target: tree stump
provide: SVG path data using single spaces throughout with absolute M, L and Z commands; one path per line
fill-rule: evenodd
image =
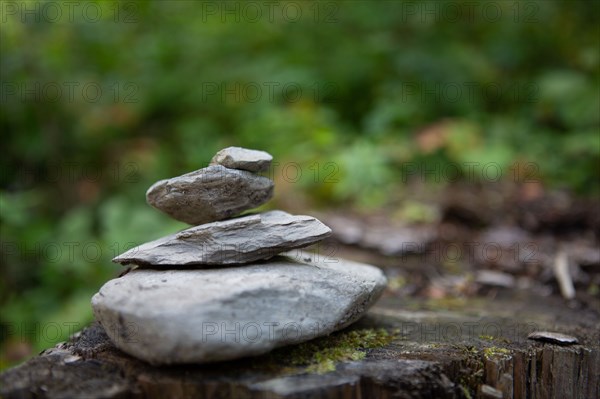
M 600 319 L 597 309 L 573 309 L 558 297 L 541 298 L 511 291 L 499 296 L 467 299 L 461 302 L 435 304 L 435 308 L 425 301 L 386 294 L 364 318 L 346 330 L 321 339 L 321 345 L 303 344 L 303 357 L 297 362 L 297 348 L 281 348 L 265 356 L 207 365 L 155 367 L 124 354 L 110 342 L 101 325 L 94 323 L 67 342 L 45 351 L 22 365 L 5 372 L 0 376 L 2 398 L 54 398 L 77 397 L 116 398 L 142 397 L 146 398 L 221 397 L 250 398 L 368 398 L 380 397 L 409 398 L 600 398 Z M 383 330 L 391 334 L 390 339 L 376 347 L 357 347 L 358 357 L 325 359 L 310 352 L 332 345 L 326 353 L 335 353 L 335 346 L 346 333 Z M 531 331 L 555 331 L 578 337 L 578 344 L 564 346 L 527 339 Z M 325 368 L 309 364 L 315 359 L 328 364 Z

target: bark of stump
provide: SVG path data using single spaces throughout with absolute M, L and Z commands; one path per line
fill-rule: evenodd
M 94 323 L 69 341 L 49 350 L 19 366 L 5 372 L 0 377 L 0 393 L 3 398 L 68 397 L 129 398 L 203 397 L 210 398 L 372 398 L 379 397 L 410 398 L 576 398 L 587 399 L 600 397 L 600 320 L 597 309 L 571 309 L 561 298 L 517 297 L 513 293 L 511 297 L 490 299 L 475 298 L 441 309 L 429 309 L 413 299 L 386 296 L 361 320 L 350 329 L 383 328 L 397 333 L 396 338 L 386 346 L 369 351 L 363 360 L 336 363 L 336 371 L 319 374 L 300 368 L 283 370 L 267 356 L 200 366 L 154 367 L 125 354 L 114 347 L 99 324 Z M 564 346 L 527 340 L 527 334 L 534 330 L 549 330 L 575 335 L 579 340 L 579 344 Z

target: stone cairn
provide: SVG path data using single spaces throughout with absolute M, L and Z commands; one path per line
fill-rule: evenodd
M 205 363 L 263 354 L 277 347 L 303 342 L 343 328 L 360 318 L 378 298 L 387 282 L 383 274 L 377 267 L 295 250 L 316 243 L 330 235 L 331 230 L 314 217 L 293 215 L 278 210 L 236 217 L 242 212 L 266 203 L 273 195 L 273 181 L 256 173 L 269 169 L 273 157 L 266 152 L 233 147 L 218 151 L 207 168 L 155 183 L 146 193 L 148 204 L 176 219 L 195 226 L 136 247 L 112 259 L 117 263 L 138 265 L 132 271 L 107 282 L 92 299 L 94 314 L 116 346 L 127 353 L 154 364 Z

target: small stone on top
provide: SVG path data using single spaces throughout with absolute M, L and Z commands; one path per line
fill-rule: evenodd
M 219 151 L 212 159 L 210 164 L 213 165 L 218 164 L 228 168 L 245 170 L 252 172 L 258 172 L 267 170 L 270 166 L 273 158 L 269 153 L 263 151 L 247 149 L 239 147 L 228 147 Z

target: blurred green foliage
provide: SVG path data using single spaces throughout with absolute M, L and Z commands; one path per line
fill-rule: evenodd
M 275 176 L 279 197 L 302 195 L 314 206 L 378 207 L 385 204 L 410 179 L 422 177 L 413 167 L 457 165 L 464 174 L 466 162 L 498 163 L 505 179 L 533 177 L 546 185 L 564 187 L 585 194 L 598 194 L 600 147 L 600 33 L 598 1 L 519 1 L 478 2 L 458 1 L 410 2 L 278 2 L 266 7 L 262 2 L 214 2 L 168 1 L 138 2 L 3 2 L 1 10 L 1 91 L 0 125 L 3 141 L 0 182 L 1 259 L 0 308 L 4 352 L 25 342 L 37 351 L 67 337 L 69 322 L 82 326 L 91 319 L 90 296 L 119 269 L 109 260 L 128 247 L 184 227 L 144 204 L 144 192 L 153 181 L 203 167 L 218 149 L 232 144 L 270 151 L 280 164 Z M 402 211 L 416 219 L 425 218 L 422 209 L 414 206 Z M 17 355 L 3 356 L 1 367 L 13 361 Z M 444 183 L 444 179 L 424 175 L 424 179 Z

